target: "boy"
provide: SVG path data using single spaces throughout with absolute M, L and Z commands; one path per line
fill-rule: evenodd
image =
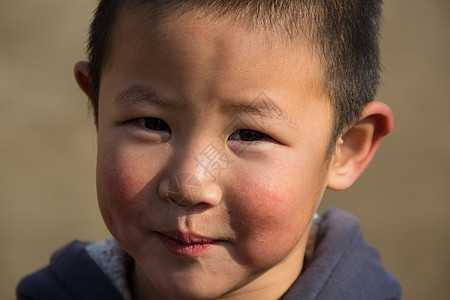
M 97 188 L 100 211 L 113 238 L 101 243 L 73 242 L 54 254 L 48 267 L 23 280 L 16 291 L 19 299 L 379 299 L 398 299 L 402 295 L 398 282 L 382 268 L 377 251 L 364 243 L 357 221 L 346 213 L 333 208 L 322 216 L 315 215 L 325 188 L 340 190 L 348 188 L 368 165 L 383 137 L 392 130 L 392 113 L 386 105 L 373 100 L 378 80 L 378 26 L 381 1 L 264 1 L 260 0 L 236 1 L 203 0 L 197 1 L 101 0 L 92 24 L 88 49 L 90 61 L 76 63 L 75 78 L 92 103 L 98 134 Z

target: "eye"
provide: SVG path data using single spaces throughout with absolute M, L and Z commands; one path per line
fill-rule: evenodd
M 263 140 L 266 138 L 270 138 L 269 136 L 261 132 L 255 130 L 247 129 L 241 129 L 234 131 L 228 138 L 228 140 L 233 140 L 249 142 L 254 142 Z
M 159 131 L 165 131 L 170 133 L 171 132 L 170 128 L 167 123 L 160 119 L 151 117 L 147 117 L 143 118 L 139 118 L 135 120 L 138 125 L 142 127 L 150 130 Z

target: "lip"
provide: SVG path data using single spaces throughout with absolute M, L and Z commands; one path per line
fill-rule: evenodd
M 159 239 L 162 245 L 171 253 L 178 256 L 189 258 L 199 256 L 209 251 L 217 245 L 218 240 L 202 236 L 192 233 L 182 233 L 177 231 L 175 232 L 156 232 Z

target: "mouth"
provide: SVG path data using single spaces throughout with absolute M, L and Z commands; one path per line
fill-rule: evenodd
M 219 241 L 214 239 L 202 236 L 192 233 L 170 232 L 156 232 L 159 239 L 163 246 L 171 253 L 178 256 L 189 258 L 199 256 L 211 250 L 216 246 Z

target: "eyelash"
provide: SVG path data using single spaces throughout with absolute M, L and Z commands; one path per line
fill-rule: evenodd
M 247 142 L 254 142 L 261 141 L 267 138 L 271 138 L 268 135 L 259 131 L 254 130 L 250 129 L 239 129 L 235 131 L 228 137 L 228 140 L 235 140 Z
M 247 142 L 252 143 L 250 142 L 255 142 L 262 141 L 266 139 L 273 139 L 268 135 L 260 131 L 249 129 L 236 129 L 226 140 L 233 140 Z M 138 118 L 133 121 L 142 128 L 155 131 L 163 131 L 167 132 L 171 135 L 171 130 L 168 124 L 164 121 L 160 119 L 151 117 L 145 117 L 141 118 Z
M 164 121 L 160 119 L 151 117 L 146 117 L 144 118 L 138 118 L 134 120 L 140 127 L 151 130 L 158 131 L 167 131 L 171 134 L 171 130 L 168 124 Z M 152 121 L 155 128 L 152 128 L 148 127 L 148 123 L 146 123 L 150 121 Z

